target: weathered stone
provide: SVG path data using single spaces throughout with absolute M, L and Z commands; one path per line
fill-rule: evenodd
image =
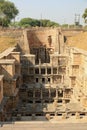
M 46 114 L 46 119 L 49 120 L 50 120 L 50 114 Z
M 76 117 L 76 119 L 80 119 L 80 115 L 77 111 L 75 115 Z
M 50 114 L 46 114 L 46 119 L 50 120 L 50 115 L 54 116 L 54 114 L 56 119 L 58 115 L 56 113 L 52 113 L 50 112 L 53 111 L 62 109 L 63 111 L 67 112 L 67 110 L 72 111 L 76 111 L 76 112 L 80 109 L 84 112 L 83 108 L 87 109 L 87 86 L 86 88 L 87 80 L 87 52 L 84 51 L 73 47 L 68 47 L 65 43 L 64 36 L 68 35 L 67 33 L 60 29 L 56 28 L 42 28 L 34 29 L 36 28 L 33 29 L 25 30 L 18 33 L 13 33 L 18 35 L 18 39 L 21 38 L 21 40 L 19 40 L 21 43 L 15 47 L 10 48 L 6 50 L 1 54 L 0 55 L 0 75 L 3 75 L 4 77 L 0 79 L 0 105 L 3 106 L 1 115 L 2 115 L 8 111 L 9 115 L 13 114 L 11 110 L 15 109 L 14 112 L 18 112 L 25 116 L 26 115 L 27 115 L 31 116 L 31 112 L 36 114 L 32 114 L 32 120 L 36 120 L 35 115 L 39 116 L 43 116 L 43 111 Z M 75 107 L 77 106 L 72 106 L 66 107 L 71 103 L 79 103 L 80 107 L 80 108 Z M 66 119 L 67 117 L 67 113 L 61 113 L 62 115 L 62 119 Z M 7 101 L 3 103 L 4 96 L 8 97 Z M 76 120 L 80 118 L 79 113 L 76 113 Z M 22 110 L 23 106 L 25 106 L 24 109 L 23 108 Z M 72 35 L 75 33 L 74 31 Z M 71 36 L 71 31 L 70 34 Z
M 67 117 L 67 113 L 63 113 L 62 115 L 62 119 L 66 119 Z

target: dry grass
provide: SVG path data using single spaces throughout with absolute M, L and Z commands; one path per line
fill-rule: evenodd
M 0 53 L 7 49 L 7 48 L 15 46 L 16 44 L 17 43 L 15 38 L 9 37 L 0 37 Z
M 68 37 L 67 42 L 68 45 L 71 46 L 75 47 L 86 50 L 87 52 L 87 32 L 80 32 L 82 33 L 75 35 L 77 36 Z

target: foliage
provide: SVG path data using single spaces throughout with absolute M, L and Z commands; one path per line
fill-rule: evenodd
M 34 27 L 38 26 L 47 27 L 52 27 L 57 26 L 55 27 L 59 26 L 59 24 L 46 19 L 42 20 L 40 20 L 29 18 L 24 18 L 20 20 L 19 25 L 22 27 L 27 27 L 25 26 L 30 27 Z
M 0 25 L 3 26 L 8 26 L 8 25 L 11 21 L 11 20 L 15 18 L 18 13 L 18 9 L 15 7 L 14 3 L 13 3 L 9 1 L 4 0 L 0 0 Z
M 70 26 L 67 24 L 62 24 L 63 29 L 64 28 L 68 28 Z
M 58 23 L 48 20 L 44 19 L 46 20 L 42 20 L 42 26 L 45 27 L 58 27 L 60 25 Z
M 87 8 L 86 8 L 82 16 L 84 19 L 86 24 L 87 22 Z
M 36 26 L 40 26 L 40 22 L 38 20 L 30 18 L 24 18 L 20 20 L 19 25 L 23 27 L 27 27 L 34 26 L 35 27 Z
M 19 22 L 11 22 L 9 25 L 9 27 L 19 27 Z

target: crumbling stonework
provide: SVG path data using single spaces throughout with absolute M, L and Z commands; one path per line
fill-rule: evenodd
M 1 118 L 0 120 L 9 120 L 12 116 L 15 120 L 19 119 L 19 114 L 20 116 L 20 121 L 22 116 L 27 116 L 31 117 L 31 120 L 36 120 L 37 115 L 38 116 L 43 116 L 50 120 L 51 118 L 56 117 L 56 119 L 61 116 L 61 119 L 66 119 L 73 115 L 77 117 L 75 118 L 77 119 L 81 116 L 85 116 L 87 112 L 87 93 L 86 95 L 87 88 L 86 84 L 87 74 L 86 75 L 87 71 L 86 69 L 87 65 L 87 52 L 83 51 L 83 50 L 72 47 L 67 46 L 66 42 L 65 41 L 65 36 L 64 32 L 60 29 L 56 28 L 39 28 L 35 29 L 28 29 L 23 32 L 21 37 L 22 37 L 23 42 L 22 40 L 23 47 L 21 47 L 21 51 L 17 46 L 13 48 L 10 48 L 1 54 L 0 55 L 0 75 L 2 75 L 5 77 L 1 78 L 2 85 L 0 93 L 0 102 L 1 106 L 2 106 L 4 98 L 5 98 L 5 103 L 6 109 L 5 109 L 1 107 L 4 111 L 0 111 L 0 116 Z M 4 119 L 2 119 L 3 115 Z
M 0 55 L 1 59 L 0 60 L 0 72 L 1 76 L 3 73 L 3 82 L 4 83 L 0 85 L 2 86 L 3 85 L 3 88 L 4 89 L 1 89 L 2 91 L 3 98 L 0 98 L 1 100 L 1 117 L 4 117 L 4 120 L 7 120 L 7 118 L 9 119 L 10 117 L 8 116 L 12 116 L 11 111 L 12 113 L 13 107 L 14 109 L 17 105 L 18 101 L 18 94 L 19 88 L 21 84 L 20 79 L 21 81 L 21 76 L 20 61 L 20 53 L 15 51 L 15 47 L 11 48 L 10 48 L 1 54 Z M 5 106 L 5 111 L 4 109 Z M 2 82 L 1 80 L 1 83 L 2 83 Z M 3 115 L 4 114 L 6 115 Z

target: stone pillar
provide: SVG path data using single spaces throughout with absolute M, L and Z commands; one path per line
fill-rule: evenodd
M 33 97 L 35 100 L 35 88 L 33 88 Z
M 39 65 L 41 65 L 41 59 L 39 59 Z
M 39 59 L 39 74 L 41 74 L 41 59 Z
M 56 87 L 56 98 L 55 96 L 53 104 L 55 108 L 58 106 L 58 102 L 57 104 L 58 100 L 58 89 Z
M 39 82 L 41 85 L 42 81 L 42 78 L 39 78 Z
M 66 106 L 65 99 L 63 99 L 62 102 L 63 107 L 66 109 Z
M 47 80 L 48 81 L 46 76 L 45 78 L 44 76 L 45 80 L 44 84 L 47 84 Z
M 57 120 L 58 119 L 57 112 L 56 110 L 55 113 L 54 119 Z
M 65 90 L 63 90 L 63 98 L 65 98 Z
M 50 114 L 46 114 L 46 119 L 49 120 L 50 120 Z
M 58 102 L 57 104 L 58 99 L 54 99 L 54 100 L 53 104 L 56 109 L 58 105 Z
M 43 99 L 42 88 L 41 89 L 41 101 Z
M 39 74 L 41 74 L 41 67 L 39 65 Z
M 62 115 L 62 119 L 66 119 L 67 117 L 67 113 L 63 113 Z
M 53 77 L 50 78 L 51 82 L 50 81 L 51 85 L 53 83 L 52 78 Z
M 55 116 L 57 116 L 57 111 L 55 111 Z
M 80 119 L 80 115 L 77 111 L 75 115 L 76 117 L 76 119 Z
M 53 58 L 51 54 L 50 59 L 50 63 L 52 66 L 53 62 Z
M 51 98 L 51 89 L 49 87 L 49 98 Z
M 47 65 L 45 68 L 46 76 L 47 74 Z
M 35 114 L 32 114 L 32 120 L 35 120 L 36 118 Z
M 58 98 L 58 89 L 56 87 L 56 98 Z
M 30 54 L 30 49 L 28 41 L 27 32 L 27 30 L 25 30 L 23 31 L 24 41 L 24 48 L 25 54 Z
M 51 68 L 51 73 L 53 76 L 53 65 Z

